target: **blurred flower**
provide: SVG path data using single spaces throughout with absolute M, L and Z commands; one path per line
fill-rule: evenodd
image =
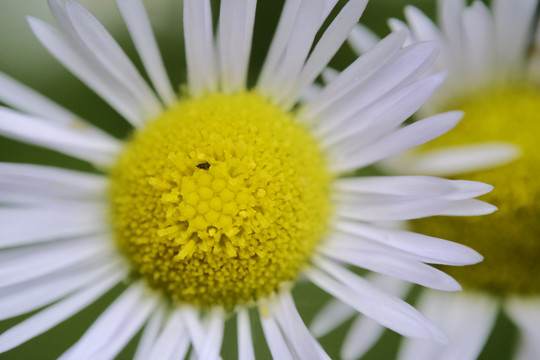
M 422 105 L 444 78 L 439 74 L 422 77 L 436 56 L 432 44 L 404 45 L 405 32 L 391 34 L 307 102 L 298 101 L 302 92 L 314 82 L 357 22 L 368 1 L 348 1 L 312 49 L 313 41 L 336 1 L 287 1 L 256 86 L 248 91 L 246 85 L 256 5 L 254 0 L 222 0 L 217 35 L 213 35 L 210 1 L 184 0 L 184 27 L 188 81 L 179 100 L 168 78 L 142 2 L 118 0 L 118 4 L 155 92 L 96 18 L 75 1 L 50 0 L 50 8 L 61 30 L 35 18 L 28 19 L 35 34 L 52 55 L 104 99 L 135 128 L 130 139 L 121 142 L 3 74 L 0 78 L 0 100 L 14 108 L 0 107 L 0 132 L 12 138 L 57 150 L 95 165 L 100 174 L 25 164 L 0 163 L 0 201 L 5 204 L 1 219 L 0 314 L 3 319 L 42 309 L 0 335 L 0 353 L 12 349 L 70 317 L 122 282 L 126 287 L 62 359 L 112 359 L 143 328 L 135 357 L 141 359 L 183 358 L 190 350 L 200 359 L 219 358 L 226 318 L 237 319 L 239 358 L 254 358 L 249 309 L 258 316 L 273 358 L 328 358 L 299 317 L 290 290 L 300 275 L 381 324 L 407 336 L 445 342 L 442 332 L 412 307 L 347 269 L 347 263 L 441 290 L 453 291 L 461 288 L 451 277 L 423 263 L 461 265 L 479 262 L 482 257 L 469 247 L 377 224 L 383 221 L 404 220 L 442 214 L 463 215 L 493 212 L 494 207 L 473 198 L 491 191 L 491 185 L 423 176 L 353 177 L 354 171 L 431 140 L 453 127 L 463 114 L 449 111 L 401 128 L 401 124 Z
M 442 176 L 464 176 L 469 179 L 488 182 L 495 186 L 495 191 L 483 198 L 499 207 L 499 211 L 487 219 L 441 217 L 411 222 L 411 226 L 416 230 L 436 236 L 441 235 L 457 240 L 481 252 L 486 260 L 472 269 L 459 268 L 445 269 L 463 284 L 464 292 L 450 295 L 427 291 L 422 294 L 418 307 L 428 316 L 435 319 L 448 335 L 452 344 L 447 347 L 425 342 L 407 340 L 401 352 L 401 359 L 476 359 L 490 334 L 499 310 L 503 309 L 521 330 L 521 341 L 516 359 L 540 359 L 540 243 L 539 207 L 540 189 L 536 176 L 540 171 L 540 149 L 537 144 L 540 131 L 540 64 L 539 59 L 540 30 L 534 36 L 534 27 L 538 20 L 538 0 L 494 0 L 491 10 L 479 0 L 468 6 L 458 0 L 441 0 L 439 4 L 441 30 L 417 8 L 407 6 L 405 13 L 408 25 L 393 18 L 389 24 L 394 31 L 407 29 L 410 34 L 409 41 L 432 40 L 440 46 L 440 55 L 431 71 L 448 71 L 448 81 L 435 92 L 433 101 L 421 109 L 423 114 L 457 108 L 465 111 L 465 119 L 450 133 L 427 145 L 399 155 L 383 162 L 383 169 L 394 174 L 426 174 Z M 372 47 L 376 38 L 368 29 L 360 26 L 352 33 L 351 42 L 360 53 Z M 358 337 L 351 332 L 345 342 L 344 351 L 349 357 L 359 356 L 371 343 L 361 349 L 354 344 Z

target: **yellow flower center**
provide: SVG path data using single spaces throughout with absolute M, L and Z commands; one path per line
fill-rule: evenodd
M 514 294 L 540 294 L 540 183 L 537 178 L 540 173 L 540 88 L 524 85 L 500 87 L 470 95 L 453 104 L 452 108 L 464 109 L 466 115 L 462 122 L 452 131 L 430 144 L 430 148 L 485 141 L 503 141 L 512 143 L 521 147 L 523 154 L 519 159 L 507 165 L 461 176 L 468 179 L 482 181 L 495 186 L 495 190 L 481 199 L 498 206 L 499 210 L 488 217 L 470 217 L 466 218 L 442 217 L 432 218 L 414 222 L 417 230 L 464 243 L 485 255 L 485 260 L 473 268 L 448 267 L 444 270 L 453 275 L 466 287 L 479 289 L 499 295 Z
M 182 100 L 135 134 L 119 158 L 111 173 L 112 220 L 117 244 L 132 264 L 133 270 L 174 300 L 203 306 L 222 305 L 230 308 L 239 303 L 249 303 L 280 289 L 282 284 L 295 279 L 327 229 L 330 213 L 329 189 L 331 178 L 318 144 L 303 126 L 294 121 L 293 117 L 252 92 L 233 95 L 212 94 L 201 98 Z

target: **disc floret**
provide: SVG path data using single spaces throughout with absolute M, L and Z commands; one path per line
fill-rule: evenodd
M 325 160 L 317 143 L 303 126 L 294 121 L 292 116 L 252 92 L 233 95 L 215 94 L 196 99 L 183 100 L 136 134 L 120 157 L 112 172 L 112 215 L 117 242 L 132 264 L 135 271 L 176 301 L 208 306 L 218 304 L 229 306 L 252 301 L 278 290 L 282 284 L 295 279 L 326 230 L 330 213 L 329 189 L 330 179 Z

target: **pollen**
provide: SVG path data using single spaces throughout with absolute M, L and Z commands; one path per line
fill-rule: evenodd
M 448 267 L 444 270 L 454 276 L 464 287 L 487 291 L 495 295 L 504 296 L 509 294 L 536 295 L 540 294 L 540 223 L 540 183 L 537 177 L 540 172 L 540 88 L 531 86 L 500 87 L 468 96 L 451 106 L 464 110 L 466 115 L 460 124 L 452 131 L 429 144 L 430 148 L 461 144 L 477 143 L 485 141 L 502 141 L 512 143 L 522 147 L 522 156 L 510 164 L 460 176 L 467 179 L 481 181 L 494 185 L 494 190 L 480 199 L 496 205 L 500 209 L 487 217 L 439 217 L 415 221 L 416 230 L 466 244 L 484 255 L 484 261 L 473 267 Z
M 213 94 L 198 98 L 182 100 L 133 135 L 111 171 L 111 217 L 116 243 L 128 259 L 134 272 L 174 301 L 202 306 L 222 305 L 231 308 L 238 304 L 252 303 L 277 291 L 284 285 L 294 281 L 327 230 L 331 211 L 329 191 L 331 180 L 325 157 L 314 139 L 305 127 L 295 120 L 294 114 L 285 112 L 253 92 L 231 95 Z

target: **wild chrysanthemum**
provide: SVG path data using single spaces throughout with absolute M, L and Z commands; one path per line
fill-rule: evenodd
M 183 358 L 188 352 L 200 359 L 219 358 L 225 319 L 237 319 L 239 358 L 254 358 L 249 316 L 259 316 L 270 352 L 277 359 L 301 358 L 305 359 L 328 358 L 301 320 L 290 292 L 300 274 L 376 321 L 405 335 L 444 342 L 446 337 L 414 308 L 381 290 L 346 267 L 350 264 L 442 290 L 459 290 L 456 280 L 424 263 L 460 265 L 478 262 L 482 257 L 470 248 L 447 241 L 385 227 L 377 223 L 443 214 L 466 215 L 492 212 L 493 207 L 472 198 L 490 191 L 490 185 L 420 176 L 388 177 L 353 177 L 354 171 L 432 139 L 452 128 L 463 115 L 458 111 L 435 115 L 406 127 L 399 126 L 422 105 L 444 78 L 441 74 L 422 77 L 435 58 L 434 46 L 425 42 L 403 47 L 407 34 L 398 31 L 384 39 L 372 51 L 358 59 L 311 100 L 303 102 L 298 98 L 314 81 L 344 41 L 364 10 L 367 0 L 349 0 L 313 46 L 313 41 L 336 1 L 286 1 L 271 47 L 255 86 L 248 90 L 246 81 L 256 4 L 254 0 L 222 0 L 215 37 L 209 0 L 184 0 L 184 28 L 188 81 L 179 99 L 169 81 L 141 1 L 117 0 L 118 5 L 155 91 L 147 84 L 118 45 L 93 16 L 75 1 L 48 1 L 60 29 L 30 17 L 30 26 L 48 50 L 133 125 L 133 135 L 121 142 L 4 75 L 0 80 L 0 98 L 15 109 L 0 107 L 0 132 L 13 138 L 48 147 L 93 163 L 99 175 L 49 167 L 5 163 L 0 165 L 2 215 L 1 219 L 0 312 L 2 319 L 42 309 L 0 335 L 0 352 L 7 351 L 63 321 L 123 282 L 126 288 L 73 347 L 63 355 L 64 359 L 112 359 L 142 329 L 135 359 Z
M 434 102 L 421 109 L 423 114 L 450 109 L 463 109 L 466 117 L 454 131 L 425 146 L 385 161 L 384 168 L 394 174 L 424 174 L 448 176 L 460 176 L 493 184 L 497 190 L 483 198 L 501 209 L 483 223 L 471 218 L 459 220 L 448 216 L 412 222 L 413 229 L 436 236 L 442 234 L 476 249 L 485 255 L 485 261 L 471 269 L 444 268 L 464 285 L 464 291 L 458 294 L 442 294 L 431 291 L 424 292 L 419 302 L 420 308 L 438 323 L 449 335 L 451 345 L 443 347 L 429 342 L 407 341 L 400 356 L 405 359 L 476 359 L 490 334 L 498 312 L 502 309 L 520 329 L 521 339 L 515 359 L 540 359 L 540 244 L 539 205 L 540 189 L 536 177 L 540 170 L 538 139 L 540 127 L 540 63 L 539 53 L 540 33 L 534 34 L 534 28 L 538 22 L 538 0 L 515 1 L 509 0 L 494 0 L 491 9 L 478 0 L 468 7 L 461 0 L 441 0 L 439 4 L 440 29 L 418 9 L 409 6 L 405 12 L 408 24 L 395 20 L 389 21 L 393 30 L 411 30 L 409 41 L 434 40 L 441 49 L 441 54 L 431 71 L 448 71 L 448 81 L 435 92 Z M 357 28 L 351 41 L 361 51 L 373 46 L 374 36 L 364 28 Z M 367 346 L 361 348 L 354 343 L 358 337 L 353 331 L 345 342 L 344 354 L 357 357 Z

